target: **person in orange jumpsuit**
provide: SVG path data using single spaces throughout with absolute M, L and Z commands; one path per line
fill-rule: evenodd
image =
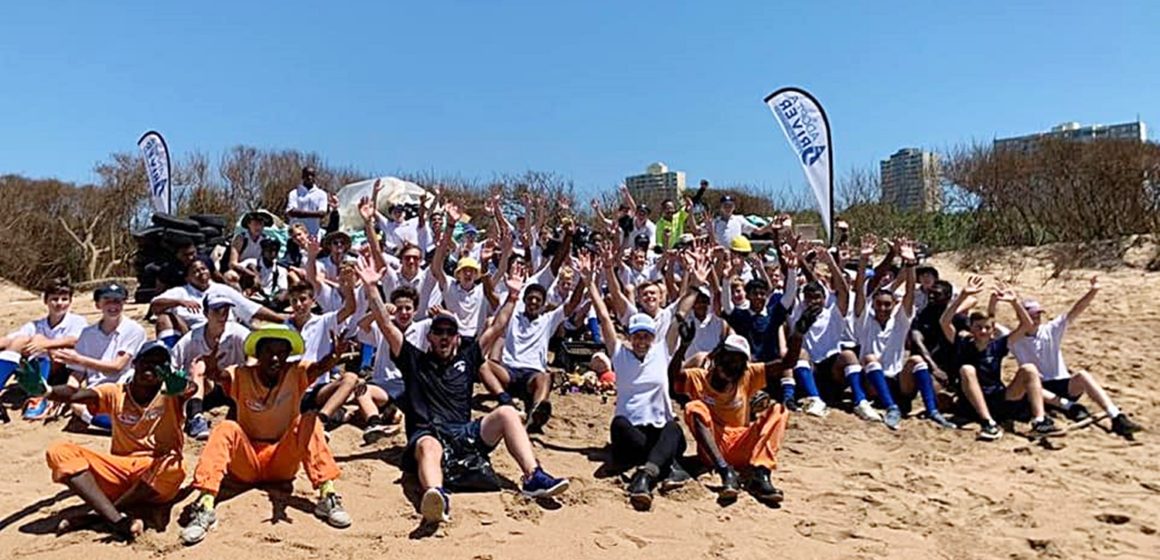
M 700 459 L 716 470 L 721 478 L 720 500 L 727 502 L 736 500 L 740 493 L 740 483 L 737 468 L 750 469 L 749 491 L 758 500 L 771 505 L 780 503 L 784 498 L 783 492 L 772 484 L 771 473 L 777 466 L 777 455 L 788 424 L 788 411 L 779 403 L 757 411 L 769 401 L 763 390 L 769 379 L 778 380 L 782 371 L 792 363 L 788 358 L 769 363 L 750 363 L 750 348 L 747 340 L 739 335 L 730 335 L 711 352 L 704 368 L 670 368 L 674 390 L 691 398 L 684 408 L 686 422 L 694 435 Z M 795 357 L 800 353 L 801 335 L 795 334 L 789 339 L 787 356 Z
M 237 405 L 237 419 L 224 421 L 214 427 L 196 467 L 192 487 L 201 494 L 195 503 L 191 522 L 182 530 L 181 539 L 185 545 L 200 543 L 217 523 L 214 507 L 221 484 L 227 474 L 237 481 L 248 484 L 294 480 L 301 464 L 310 481 L 321 495 L 313 513 L 335 528 L 350 527 L 351 520 L 334 488 L 334 481 L 340 477 L 340 470 L 326 441 L 322 423 L 315 412 L 300 415 L 300 403 L 313 382 L 321 375 L 335 367 L 350 345 L 333 337 L 332 352 L 317 362 L 302 361 L 289 362 L 290 355 L 302 355 L 304 343 L 300 334 L 284 325 L 272 325 L 251 333 L 245 343 L 245 355 L 256 359 L 256 364 L 230 367 L 223 371 L 216 369 L 217 359 L 212 354 L 204 359 L 207 377 L 213 379 Z
M 107 414 L 112 420 L 112 439 L 110 453 L 94 451 L 71 442 L 58 442 L 47 448 L 46 457 L 54 481 L 65 485 L 83 499 L 97 514 L 60 521 L 58 533 L 78 528 L 99 519 L 111 525 L 113 533 L 128 540 L 140 535 L 144 528 L 142 521 L 122 512 L 124 506 L 143 503 L 162 504 L 172 502 L 186 477 L 182 466 L 184 403 L 194 389 L 183 374 L 170 370 L 170 350 L 162 343 L 152 342 L 144 345 L 134 357 L 134 376 L 126 383 L 106 384 L 90 388 L 80 388 L 63 385 L 48 387 L 37 372 L 27 371 L 20 376 L 21 385 L 32 395 L 45 397 L 50 400 L 86 405 L 93 414 Z

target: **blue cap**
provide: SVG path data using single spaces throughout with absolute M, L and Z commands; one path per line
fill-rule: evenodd
M 99 302 L 103 298 L 108 298 L 122 300 L 127 299 L 128 295 L 127 289 L 119 284 L 114 282 L 97 288 L 94 292 L 94 300 Z

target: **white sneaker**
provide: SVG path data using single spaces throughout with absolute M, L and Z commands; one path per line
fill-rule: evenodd
M 194 545 L 204 540 L 209 532 L 217 526 L 215 510 L 198 507 L 193 511 L 193 517 L 190 522 L 182 531 L 180 535 L 182 543 L 188 546 Z
M 807 414 L 818 417 L 824 417 L 829 414 L 827 407 L 824 401 L 819 397 L 806 397 L 802 402 L 803 411 Z
M 450 519 L 449 498 L 445 492 L 439 488 L 430 488 L 423 494 L 420 506 L 420 511 L 425 522 L 430 523 L 447 523 Z
M 883 419 L 880 413 L 874 409 L 868 400 L 863 400 L 854 407 L 855 414 L 861 419 L 868 422 L 882 422 Z
M 345 510 L 342 504 L 341 498 L 336 494 L 331 494 L 319 500 L 314 511 L 315 516 L 325 521 L 331 526 L 337 528 L 347 528 L 352 524 L 352 520 L 349 514 Z

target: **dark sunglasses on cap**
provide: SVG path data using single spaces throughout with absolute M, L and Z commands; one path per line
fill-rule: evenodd
M 431 333 L 436 336 L 453 336 L 458 334 L 458 329 L 451 327 L 441 327 L 437 328 L 432 328 Z

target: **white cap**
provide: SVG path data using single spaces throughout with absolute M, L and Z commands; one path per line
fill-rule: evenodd
M 643 331 L 651 334 L 656 335 L 656 327 L 655 322 L 652 317 L 644 313 L 636 313 L 630 317 L 628 327 L 628 334 L 631 335 Z
M 740 353 L 744 355 L 748 361 L 751 357 L 750 345 L 746 338 L 737 334 L 732 334 L 727 337 L 723 344 L 723 350 Z

